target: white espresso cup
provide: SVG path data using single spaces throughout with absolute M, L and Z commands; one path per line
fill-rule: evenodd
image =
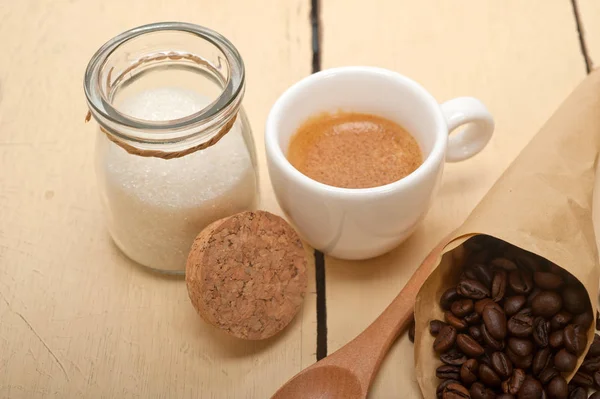
M 494 128 L 493 118 L 483 104 L 475 98 L 463 97 L 450 100 L 440 105 L 429 92 L 416 82 L 396 72 L 374 67 L 342 67 L 322 71 L 307 77 L 287 89 L 273 105 L 266 123 L 265 142 L 269 173 L 279 205 L 306 242 L 325 253 L 341 259 L 366 259 L 386 253 L 397 246 L 413 232 L 426 214 L 440 181 L 445 162 L 457 162 L 472 157 L 483 149 L 491 138 Z M 379 187 L 352 189 L 335 187 L 318 182 L 304 175 L 291 165 L 286 156 L 291 138 L 303 122 L 319 113 L 336 111 L 356 112 L 372 114 L 394 121 L 406 129 L 417 140 L 423 155 L 423 163 L 411 174 L 397 181 Z M 463 124 L 463 129 L 449 137 L 449 133 Z

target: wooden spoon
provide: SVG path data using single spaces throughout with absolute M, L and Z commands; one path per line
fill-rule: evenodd
M 359 399 L 366 398 L 370 386 L 383 359 L 394 341 L 410 322 L 413 314 L 416 294 L 430 273 L 447 241 L 445 240 L 432 251 L 415 272 L 411 278 L 398 295 L 379 317 L 365 330 L 353 340 L 332 354 L 302 371 L 292 378 L 273 395 L 271 399 Z

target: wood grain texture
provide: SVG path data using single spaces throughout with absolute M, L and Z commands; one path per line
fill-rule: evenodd
M 245 1 L 139 0 L 130 1 L 24 0 L 0 7 L 0 44 L 4 50 L 0 62 L 0 397 L 21 398 L 59 397 L 113 398 L 264 398 L 272 394 L 284 381 L 315 360 L 314 265 L 309 265 L 309 289 L 302 312 L 282 334 L 263 342 L 249 343 L 228 337 L 203 322 L 190 304 L 183 279 L 167 278 L 146 272 L 126 259 L 114 248 L 104 227 L 96 189 L 92 160 L 95 126 L 82 123 L 87 111 L 82 87 L 85 64 L 100 45 L 122 31 L 141 24 L 165 20 L 178 20 L 206 25 L 224 34 L 237 46 L 245 60 L 248 80 L 244 104 L 253 127 L 260 160 L 262 208 L 281 214 L 270 189 L 263 153 L 263 125 L 270 106 L 284 89 L 310 72 L 309 2 L 303 0 L 279 1 L 275 0 Z
M 423 85 L 441 102 L 459 96 L 473 96 L 483 100 L 496 119 L 496 132 L 488 147 L 479 155 L 462 163 L 446 165 L 443 182 L 426 219 L 412 237 L 391 253 L 373 260 L 354 262 L 326 258 L 327 279 L 328 346 L 331 353 L 352 339 L 377 317 L 400 290 L 429 251 L 447 234 L 462 222 L 495 181 L 563 100 L 586 74 L 580 50 L 570 1 L 487 1 L 471 0 L 458 4 L 442 0 L 410 1 L 372 0 L 367 6 L 361 1 L 330 0 L 322 3 L 323 46 L 323 68 L 346 65 L 373 65 L 390 68 L 415 79 Z M 399 339 L 386 359 L 373 387 L 372 398 L 420 397 L 414 373 L 413 348 L 405 335 Z
M 580 25 L 580 29 L 584 42 L 584 50 L 587 54 L 591 68 L 597 68 L 600 64 L 600 2 L 593 0 L 574 0 L 579 15 Z

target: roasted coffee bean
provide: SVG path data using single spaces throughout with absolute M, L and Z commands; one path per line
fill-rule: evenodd
M 540 293 L 543 291 L 538 287 L 535 287 L 534 285 L 534 287 L 528 295 L 527 298 L 527 307 L 531 307 L 532 302 L 535 297 Z
M 557 265 L 553 263 L 548 261 L 547 268 L 548 269 L 544 271 L 551 273 L 559 275 L 563 277 L 563 281 L 565 280 L 565 276 L 569 274 L 563 269 Z
M 499 270 L 494 273 L 494 275 L 491 286 L 491 295 L 493 300 L 497 302 L 503 299 L 505 295 L 506 291 L 507 283 L 507 272 L 503 270 Z
M 496 258 L 491 261 L 492 265 L 503 269 L 507 271 L 512 271 L 517 269 L 517 265 L 512 261 L 506 258 Z
M 476 359 L 470 359 L 461 365 L 460 374 L 461 381 L 469 386 L 477 380 L 477 373 L 479 365 Z
M 548 384 L 546 388 L 546 391 L 550 398 L 555 399 L 568 399 L 568 385 L 566 380 L 562 375 L 558 375 L 552 379 Z
M 563 346 L 564 340 L 563 330 L 557 330 L 559 331 L 555 331 L 550 335 L 549 340 L 549 346 L 555 349 L 561 348 Z
M 504 341 L 502 340 L 496 340 L 487 330 L 485 326 L 485 324 L 482 324 L 480 328 L 483 339 L 483 342 L 488 346 L 494 350 L 499 351 L 503 349 L 504 347 Z
M 445 325 L 440 331 L 434 342 L 433 346 L 435 351 L 441 353 L 448 351 L 455 344 L 457 333 L 456 329 L 449 325 Z
M 596 356 L 600 355 L 600 335 L 596 333 L 593 340 L 588 352 L 588 356 Z
M 588 308 L 589 302 L 587 294 L 583 286 L 579 285 L 569 285 L 565 287 L 562 292 L 563 304 L 564 308 L 568 311 L 573 314 L 579 314 L 583 312 Z
M 523 383 L 517 395 L 517 399 L 541 399 L 544 392 L 542 385 L 539 381 L 528 376 Z
M 467 361 L 467 358 L 464 353 L 461 352 L 455 349 L 451 349 L 451 350 L 441 355 L 440 356 L 440 360 L 444 363 L 448 365 L 460 366 L 461 365 Z
M 456 380 L 443 380 L 438 386 L 436 391 L 436 395 L 438 399 L 442 399 L 442 395 L 445 388 L 445 387 L 449 385 L 449 384 L 456 383 L 460 384 L 460 381 Z
M 588 354 L 585 358 L 585 359 L 581 365 L 579 370 L 589 374 L 592 374 L 597 371 L 600 370 L 600 357 L 596 356 L 597 357 L 589 357 L 589 352 Z
M 568 399 L 587 399 L 587 390 L 584 388 L 580 387 L 576 387 L 569 395 Z
M 414 317 L 409 326 L 408 335 L 410 342 L 414 343 L 415 333 L 415 329 L 416 327 Z
M 507 322 L 506 317 L 503 311 L 491 306 L 487 306 L 484 310 L 482 315 L 485 326 L 490 335 L 498 340 L 502 340 L 506 336 L 507 330 Z
M 476 277 L 476 279 L 483 283 L 486 287 L 490 288 L 491 287 L 494 274 L 493 269 L 485 265 L 479 263 L 475 264 L 471 267 Z
M 508 346 L 511 351 L 516 355 L 521 357 L 526 356 L 532 353 L 533 349 L 533 343 L 531 340 L 519 338 L 511 337 L 508 341 Z
M 489 297 L 490 293 L 489 289 L 482 283 L 478 281 L 474 280 L 465 280 L 460 282 L 457 286 L 457 292 L 461 295 L 467 298 L 476 299 L 482 299 L 486 297 Z
M 595 386 L 596 389 L 600 389 L 600 371 L 597 370 L 592 374 Z
M 473 308 L 473 301 L 470 299 L 460 299 L 453 302 L 451 306 L 451 310 L 454 315 L 460 318 L 462 318 L 472 312 Z
M 558 351 L 554 357 L 554 365 L 556 369 L 562 372 L 570 372 L 574 370 L 576 366 L 577 361 L 577 357 L 569 352 L 565 349 L 560 349 L 562 350 Z
M 474 303 L 474 308 L 475 312 L 481 315 L 485 307 L 489 304 L 496 303 L 490 298 L 486 298 L 479 300 Z
M 436 369 L 436 376 L 440 379 L 451 379 L 458 380 L 460 377 L 460 366 L 442 365 Z
M 530 274 L 523 270 L 514 270 L 509 273 L 509 285 L 513 293 L 520 295 L 523 294 L 529 294 L 533 287 L 533 282 Z
M 539 378 L 542 383 L 543 384 L 547 384 L 552 379 L 556 376 L 559 375 L 559 371 L 554 368 L 554 367 L 550 366 L 546 368 L 539 374 Z
M 491 367 L 491 358 L 488 352 L 489 352 L 490 349 L 489 348 L 485 349 L 488 351 L 481 356 L 480 356 L 478 360 L 480 364 L 485 364 Z
M 526 337 L 532 334 L 533 328 L 533 317 L 530 308 L 525 308 L 520 311 L 509 319 L 507 325 L 508 330 L 511 335 L 518 337 Z
M 524 356 L 520 356 L 516 355 L 513 351 L 507 348 L 506 353 L 509 358 L 512 362 L 514 366 L 522 369 L 526 369 L 530 367 L 532 365 L 533 359 L 533 355 L 531 354 Z
M 550 348 L 544 348 L 537 351 L 534 356 L 532 364 L 532 371 L 535 376 L 539 376 L 542 371 L 552 363 L 552 354 Z
M 468 266 L 463 266 L 463 269 L 471 271 L 472 276 L 471 278 L 476 280 L 480 278 L 476 273 L 476 269 L 478 265 L 481 266 L 486 267 L 489 251 L 480 251 L 482 252 L 473 253 L 469 254 L 464 264 Z
M 542 316 L 546 318 L 550 318 L 560 311 L 562 306 L 562 297 L 557 293 L 553 291 L 541 291 L 532 301 L 531 306 L 533 314 L 537 316 Z
M 554 315 L 551 321 L 551 327 L 552 331 L 558 330 L 563 328 L 571 322 L 572 316 L 569 312 L 563 310 Z
M 531 272 L 535 271 L 539 269 L 541 264 L 545 262 L 543 259 L 533 254 L 524 252 L 521 249 L 517 255 L 515 260 L 518 266 Z
M 440 299 L 440 304 L 441 308 L 445 310 L 449 310 L 451 306 L 452 303 L 456 300 L 460 298 L 460 296 L 457 292 L 455 287 L 454 287 L 447 289 L 442 295 Z
M 477 326 L 470 326 L 468 330 L 470 336 L 474 338 L 476 341 L 481 342 L 483 339 L 482 332 L 481 334 L 481 329 Z
M 442 396 L 443 399 L 470 399 L 470 395 L 468 390 L 462 385 L 457 383 L 453 383 L 447 385 L 444 390 Z
M 490 389 L 485 387 L 482 383 L 478 382 L 476 382 L 471 386 L 470 391 L 471 399 L 495 399 L 496 397 L 494 391 Z
M 593 315 L 593 313 L 591 309 L 589 309 L 585 311 L 584 312 L 574 316 L 571 322 L 571 324 L 575 324 L 579 325 L 585 329 L 589 329 L 592 324 L 594 320 Z
M 445 321 L 450 325 L 460 331 L 466 329 L 468 325 L 467 324 L 463 319 L 457 317 L 450 311 L 446 311 L 444 314 Z
M 430 322 L 430 330 L 435 337 L 435 348 L 445 365 L 438 368 L 436 374 L 447 381 L 458 378 L 459 383 L 453 382 L 456 389 L 449 390 L 450 383 L 438 388 L 437 394 L 439 398 L 455 399 L 566 398 L 567 393 L 576 389 L 567 385 L 563 374 L 573 371 L 585 347 L 581 332 L 586 333 L 585 326 L 594 321 L 586 289 L 571 275 L 551 262 L 491 237 L 481 235 L 471 243 L 465 254 L 464 266 L 459 282 L 440 299 L 440 305 L 446 310 L 445 317 L 447 325 Z M 600 336 L 595 347 L 590 348 L 590 353 L 595 349 L 599 355 L 586 357 L 577 377 L 593 376 L 592 369 L 600 366 Z M 454 336 L 449 331 L 444 342 L 438 340 L 444 327 L 454 328 Z M 575 304 L 577 297 L 584 299 Z M 511 382 L 514 392 L 510 392 Z M 583 381 L 589 384 L 589 378 Z
M 587 399 L 600 399 L 600 391 L 599 391 L 592 393 L 592 395 Z
M 468 356 L 471 357 L 478 357 L 484 353 L 484 349 L 476 340 L 469 336 L 465 334 L 458 334 L 456 339 L 456 343 L 460 350 Z
M 588 387 L 592 387 L 594 383 L 593 377 L 590 375 L 581 371 L 577 371 L 570 381 L 570 383 L 577 386 Z
M 464 317 L 464 320 L 470 325 L 479 324 L 481 321 L 481 317 L 478 313 L 474 312 L 472 312 Z
M 517 395 L 526 377 L 525 372 L 521 369 L 514 369 L 509 379 L 504 381 L 502 384 L 502 390 L 504 393 L 508 393 L 513 395 Z
M 534 319 L 533 326 L 533 338 L 536 344 L 540 347 L 544 347 L 548 346 L 548 342 L 550 333 L 550 322 L 546 320 L 543 317 L 539 316 Z
M 517 313 L 526 305 L 527 299 L 524 295 L 517 295 L 506 298 L 504 302 L 504 309 L 508 317 L 512 316 Z
M 491 367 L 485 364 L 480 364 L 478 372 L 480 381 L 486 385 L 490 387 L 496 387 L 501 385 L 501 379 Z
M 505 379 L 509 377 L 512 373 L 513 369 L 512 362 L 505 353 L 499 351 L 495 351 L 491 356 L 491 366 L 501 379 Z
M 533 279 L 535 284 L 539 287 L 544 290 L 556 290 L 560 288 L 564 281 L 561 275 L 550 272 L 546 272 L 538 271 L 533 274 Z
M 448 325 L 446 323 L 440 320 L 431 320 L 430 323 L 430 334 L 433 336 L 437 336 L 442 328 L 446 325 Z
M 474 306 L 475 312 L 481 315 L 486 307 L 493 307 L 498 309 L 502 312 L 502 308 L 495 302 L 490 298 L 484 298 L 484 299 L 477 301 Z
M 587 345 L 587 333 L 581 326 L 577 325 L 570 324 L 565 328 L 563 332 L 564 338 L 564 345 L 567 350 L 572 353 L 579 356 L 583 353 Z
M 459 281 L 470 280 L 477 280 L 477 277 L 473 269 L 469 267 L 469 268 L 464 269 L 460 276 Z

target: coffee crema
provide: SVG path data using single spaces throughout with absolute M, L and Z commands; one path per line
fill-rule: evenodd
M 416 170 L 423 162 L 420 148 L 414 137 L 398 124 L 382 117 L 370 114 L 350 112 L 338 112 L 334 114 L 324 113 L 312 117 L 302 124 L 292 138 L 288 150 L 287 158 L 294 167 L 305 175 L 321 183 L 342 188 L 367 188 L 385 185 L 401 179 Z

